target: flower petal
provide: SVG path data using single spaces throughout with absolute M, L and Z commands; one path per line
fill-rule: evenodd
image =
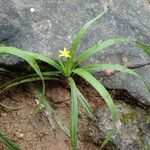
M 67 52 L 67 50 L 64 46 L 64 52 Z
M 63 53 L 62 49 L 61 51 L 60 49 L 59 53 Z

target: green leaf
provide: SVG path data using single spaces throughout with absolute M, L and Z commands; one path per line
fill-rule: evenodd
M 79 68 L 72 71 L 77 74 L 83 78 L 91 84 L 98 92 L 103 98 L 106 102 L 108 106 L 110 111 L 111 111 L 112 117 L 114 120 L 116 117 L 116 110 L 115 105 L 110 95 L 103 85 L 97 80 L 96 81 L 95 77 L 93 77 L 90 73 L 83 69 Z
M 81 39 L 85 33 L 88 28 L 98 19 L 104 15 L 107 11 L 105 11 L 99 15 L 85 24 L 80 30 L 76 37 L 73 41 L 72 46 L 71 44 L 70 54 L 73 58 L 75 51 L 77 48 L 77 47 L 79 44 L 81 40 Z
M 75 65 L 74 63 L 74 68 L 82 62 L 86 60 L 95 53 L 103 50 L 103 49 L 118 43 L 125 42 L 131 42 L 135 44 L 143 49 L 148 53 L 150 54 L 150 46 L 147 45 L 138 41 L 132 39 L 120 38 L 113 38 L 115 39 L 111 39 L 103 41 L 104 42 L 99 42 L 95 45 L 89 49 L 83 52 L 76 60 Z
M 5 72 L 9 73 L 9 71 L 5 69 L 1 68 L 0 67 L 0 72 Z
M 79 90 L 77 88 L 78 93 L 78 97 L 79 101 L 80 102 L 82 106 L 85 110 L 91 119 L 92 118 L 94 117 L 94 113 L 90 107 L 87 101 Z
M 0 103 L 0 108 L 3 108 L 9 111 L 9 110 L 14 111 L 21 109 L 22 108 L 14 107 L 10 107 L 2 103 Z
M 140 42 L 136 40 L 132 40 L 133 44 L 134 43 L 144 50 L 150 55 L 150 46 L 149 46 L 144 43 Z
M 30 84 L 32 88 L 33 90 L 34 88 L 34 91 L 36 94 L 42 106 L 43 105 L 45 109 L 46 107 L 46 109 L 49 113 L 50 116 L 53 116 L 54 111 L 47 101 L 46 101 L 45 97 L 42 96 L 42 92 L 38 89 L 34 86 L 36 85 Z
M 141 76 L 131 69 L 129 69 L 125 67 L 118 64 L 90 64 L 92 65 L 83 66 L 82 68 L 86 70 L 86 71 L 101 70 L 107 70 L 118 71 L 132 75 L 136 77 L 142 82 L 143 82 L 144 86 L 145 86 L 145 90 L 146 90 L 150 91 L 150 87 L 147 82 L 145 82 L 143 78 Z
M 15 74 L 3 68 L 0 68 L 0 74 L 3 75 L 7 75 L 11 77 L 15 76 L 13 75 Z
M 6 137 L 4 135 L 0 134 L 0 141 L 4 143 L 7 147 L 8 148 L 11 150 L 21 150 L 17 145 Z
M 44 97 L 43 99 L 42 92 L 40 90 L 35 87 L 35 85 L 31 84 L 31 86 L 35 92 L 38 97 L 38 98 L 40 102 L 48 112 L 51 117 L 52 115 L 52 117 L 54 120 L 62 130 L 62 132 L 63 130 L 65 134 L 66 133 L 70 138 L 69 130 L 64 124 L 61 120 L 56 114 L 54 110 L 50 105 Z
M 69 81 L 71 89 L 71 110 L 70 117 L 71 115 L 70 122 L 70 132 L 71 142 L 72 150 L 77 150 L 77 134 L 78 118 L 78 107 L 77 94 L 77 90 L 74 80 L 71 78 L 69 78 Z
M 33 57 L 32 57 L 28 54 L 27 53 L 27 52 L 13 47 L 1 46 L 0 47 L 0 54 L 4 54 L 2 53 L 14 55 L 19 57 L 23 59 L 30 64 L 30 65 L 41 78 L 42 79 L 43 89 L 43 95 L 44 97 L 45 89 L 45 85 L 41 71 L 37 63 Z
M 16 48 L 12 47 L 1 46 L 0 49 L 0 54 L 6 53 L 7 54 L 15 55 L 23 59 L 30 64 L 30 65 L 36 72 L 41 78 L 43 78 L 39 67 L 36 61 L 24 51 Z
M 114 103 L 110 95 L 103 85 L 97 80 L 88 72 L 86 70 L 82 69 L 78 68 L 80 69 L 76 69 L 72 71 L 77 74 L 83 78 L 91 84 L 103 98 L 107 104 L 110 111 L 112 115 L 112 121 L 113 127 L 111 131 L 109 132 L 104 141 L 102 144 L 102 147 L 111 139 L 112 135 L 113 131 L 114 133 L 115 128 L 114 124 L 116 119 L 116 108 Z
M 73 66 L 71 66 L 72 64 L 75 52 L 82 38 L 89 27 L 98 19 L 104 15 L 107 11 L 108 10 L 105 11 L 96 17 L 85 24 L 80 30 L 73 41 L 72 45 L 71 43 L 70 53 L 69 53 L 71 56 L 71 58 L 68 58 L 66 64 L 67 68 L 71 69 L 69 68 Z
M 12 80 L 1 86 L 0 87 L 0 93 L 1 93 L 8 89 L 8 88 L 12 88 L 11 87 L 26 83 L 35 82 L 33 81 L 38 81 L 42 80 L 41 77 L 40 77 L 36 74 L 31 74 L 29 75 L 28 75 L 20 77 L 17 78 Z M 53 72 L 43 72 L 42 75 L 44 80 L 59 80 L 59 75 L 57 73 Z
M 59 63 L 62 68 L 64 68 L 64 65 L 62 61 L 58 55 L 55 51 L 51 50 L 51 51 L 54 56 L 54 57 L 58 63 Z
M 61 66 L 51 59 L 50 58 L 38 53 L 34 53 L 25 51 L 28 55 L 37 60 L 43 61 L 44 62 L 48 64 L 61 71 Z
M 103 41 L 104 42 L 99 42 L 95 45 L 89 49 L 85 51 L 80 55 L 79 56 L 76 60 L 75 65 L 76 66 L 82 62 L 86 60 L 95 53 L 103 50 L 103 49 L 113 45 L 119 43 L 127 41 L 130 41 L 130 39 L 120 38 L 114 38 L 116 39 L 111 39 Z
M 105 70 L 120 71 L 121 72 L 130 74 L 135 76 L 139 78 L 141 78 L 137 73 L 132 70 L 118 64 L 90 64 L 92 65 L 83 66 L 82 68 L 88 71 L 99 70 Z
M 101 150 L 111 139 L 115 132 L 115 127 L 113 122 L 113 126 L 112 129 L 106 136 L 101 146 L 100 147 Z

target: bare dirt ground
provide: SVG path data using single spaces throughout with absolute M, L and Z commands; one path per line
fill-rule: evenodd
M 1 108 L 0 111 L 0 132 L 12 140 L 18 145 L 20 146 L 21 150 L 70 150 L 71 148 L 69 139 L 65 133 L 55 124 L 56 128 L 53 132 L 48 121 L 47 117 L 41 112 L 36 115 L 35 116 L 36 101 L 37 97 L 34 93 L 28 86 L 24 85 L 25 86 L 20 86 L 16 88 L 11 89 L 0 96 L 0 102 L 10 107 L 17 107 L 21 109 L 13 111 L 7 111 Z M 60 118 L 67 124 L 69 117 L 70 108 L 69 95 L 70 97 L 68 90 L 62 85 L 55 83 L 47 82 L 47 88 L 46 97 L 51 105 L 59 115 Z M 82 108 L 79 108 L 79 125 L 78 136 L 80 143 L 79 150 L 97 150 L 100 148 L 93 144 L 88 140 L 87 131 L 87 127 L 91 120 L 86 116 Z M 96 92 L 89 86 L 81 84 L 83 86 L 79 85 L 79 88 L 86 97 L 87 97 L 90 104 L 94 111 L 99 107 L 104 104 L 103 102 Z M 7 148 L 0 142 L 0 150 L 6 150 Z

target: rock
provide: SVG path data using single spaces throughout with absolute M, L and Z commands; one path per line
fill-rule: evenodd
M 124 103 L 118 103 L 117 106 L 117 119 L 115 123 L 115 125 L 116 131 L 111 140 L 109 144 L 109 147 L 111 147 L 111 150 L 117 150 L 115 149 L 124 150 L 136 150 L 149 149 L 150 147 L 150 139 L 149 141 L 150 133 L 150 123 L 148 120 L 150 114 L 141 109 L 136 107 L 133 108 L 128 105 Z M 100 109 L 97 112 L 97 123 L 90 126 L 89 131 L 90 140 L 91 140 L 96 144 L 101 144 L 106 135 L 112 128 L 112 121 L 110 116 L 111 116 L 107 108 L 105 107 Z
M 139 105 L 144 104 L 146 106 L 150 106 L 150 93 L 148 89 L 146 88 L 144 83 L 137 78 L 127 74 L 120 73 L 116 73 L 111 76 L 106 77 L 108 78 L 103 79 L 103 84 L 110 89 L 123 89 L 127 91 L 130 95 L 136 99 L 137 100 L 133 102 L 135 103 L 139 103 Z M 145 80 L 148 85 L 150 85 L 150 65 L 149 65 L 147 66 L 146 66 L 135 69 L 133 70 L 136 72 Z
M 66 0 L 62 1 L 55 0 L 47 0 L 43 1 L 37 0 L 24 0 L 24 2 L 17 0 L 0 0 L 0 43 L 20 48 L 26 50 L 40 53 L 53 58 L 51 50 L 54 50 L 57 54 L 59 49 L 63 49 L 63 47 L 67 47 L 69 49 L 72 41 L 78 31 L 86 22 L 102 12 L 104 8 L 108 5 L 111 7 L 112 11 L 106 15 L 103 19 L 99 19 L 85 35 L 78 49 L 77 55 L 79 54 L 93 45 L 98 42 L 109 38 L 120 37 L 126 37 L 140 40 L 150 45 L 150 6 L 149 1 L 143 0 L 129 1 L 123 0 L 92 0 L 94 1 L 86 0 L 78 0 L 70 1 Z M 150 60 L 148 55 L 143 50 L 132 44 L 128 43 L 124 43 L 113 46 L 100 53 L 96 54 L 87 61 L 86 64 L 93 63 L 118 63 L 128 67 L 137 69 L 146 78 L 146 82 L 149 82 Z M 145 91 L 141 82 L 139 85 L 139 80 L 133 79 L 129 80 L 128 76 L 119 74 L 117 72 L 116 76 L 112 75 L 113 80 L 103 83 L 110 89 L 113 81 L 113 88 L 118 88 L 118 84 L 122 84 L 120 89 L 128 90 L 129 94 L 136 98 L 138 102 L 148 106 L 150 105 L 150 97 L 147 91 Z M 5 56 L 0 57 L 0 63 L 10 65 L 19 64 L 23 61 L 17 57 L 4 55 Z M 98 72 L 95 74 L 100 77 Z M 110 70 L 107 74 L 111 74 Z M 143 69 L 146 67 L 147 65 L 147 69 Z M 147 70 L 146 72 L 142 70 Z
M 67 89 L 60 87 L 54 87 L 50 89 L 46 92 L 47 99 L 49 99 L 54 102 L 57 103 L 65 102 L 66 101 L 70 100 L 70 93 Z
M 23 133 L 18 132 L 14 135 L 19 139 L 23 139 L 24 135 Z
M 1 111 L 0 114 L 1 117 L 5 117 L 9 114 L 7 112 L 3 111 Z

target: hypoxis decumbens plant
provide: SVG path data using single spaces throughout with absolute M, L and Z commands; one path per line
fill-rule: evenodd
M 131 42 L 137 45 L 143 49 L 150 54 L 150 47 L 136 40 L 129 39 L 123 38 L 116 38 L 107 40 L 102 42 L 98 42 L 97 44 L 86 50 L 81 54 L 75 58 L 75 53 L 80 42 L 84 34 L 89 27 L 98 19 L 106 13 L 104 12 L 88 22 L 82 27 L 77 35 L 73 41 L 69 52 L 65 47 L 63 51 L 60 51 L 60 55 L 54 54 L 56 61 L 53 60 L 48 57 L 42 55 L 37 53 L 34 53 L 22 50 L 12 47 L 0 46 L 0 54 L 10 54 L 15 55 L 23 59 L 28 62 L 30 66 L 34 69 L 36 73 L 13 79 L 13 80 L 1 86 L 1 92 L 13 86 L 24 83 L 31 82 L 39 80 L 42 80 L 43 86 L 43 92 L 36 90 L 36 92 L 40 100 L 39 107 L 43 106 L 47 109 L 64 131 L 67 132 L 70 137 L 71 142 L 72 150 L 76 150 L 78 143 L 77 137 L 78 117 L 78 106 L 79 102 L 86 111 L 90 118 L 94 116 L 94 114 L 89 105 L 84 97 L 77 87 L 74 79 L 74 75 L 77 74 L 91 84 L 96 91 L 100 94 L 107 104 L 112 116 L 112 123 L 113 125 L 116 118 L 116 110 L 115 105 L 109 93 L 101 83 L 101 82 L 96 79 L 89 71 L 100 70 L 106 70 L 108 69 L 114 71 L 119 71 L 130 74 L 137 77 L 143 82 L 144 82 L 139 75 L 132 70 L 118 64 L 92 64 L 85 66 L 80 66 L 80 64 L 87 60 L 90 57 L 97 52 L 99 52 L 112 45 L 123 42 Z M 71 92 L 71 99 L 70 126 L 70 133 L 66 128 L 62 127 L 62 124 L 51 107 L 47 102 L 44 97 L 45 89 L 44 80 L 62 80 L 62 76 L 70 86 Z M 52 66 L 58 71 L 42 72 L 41 71 L 37 61 L 38 60 L 45 62 L 51 66 Z M 101 148 L 110 140 L 111 136 L 114 132 L 114 127 L 111 132 L 107 135 L 101 147 Z M 1 68 L 0 72 L 4 74 L 9 72 Z M 149 88 L 147 84 L 145 83 L 146 87 Z

